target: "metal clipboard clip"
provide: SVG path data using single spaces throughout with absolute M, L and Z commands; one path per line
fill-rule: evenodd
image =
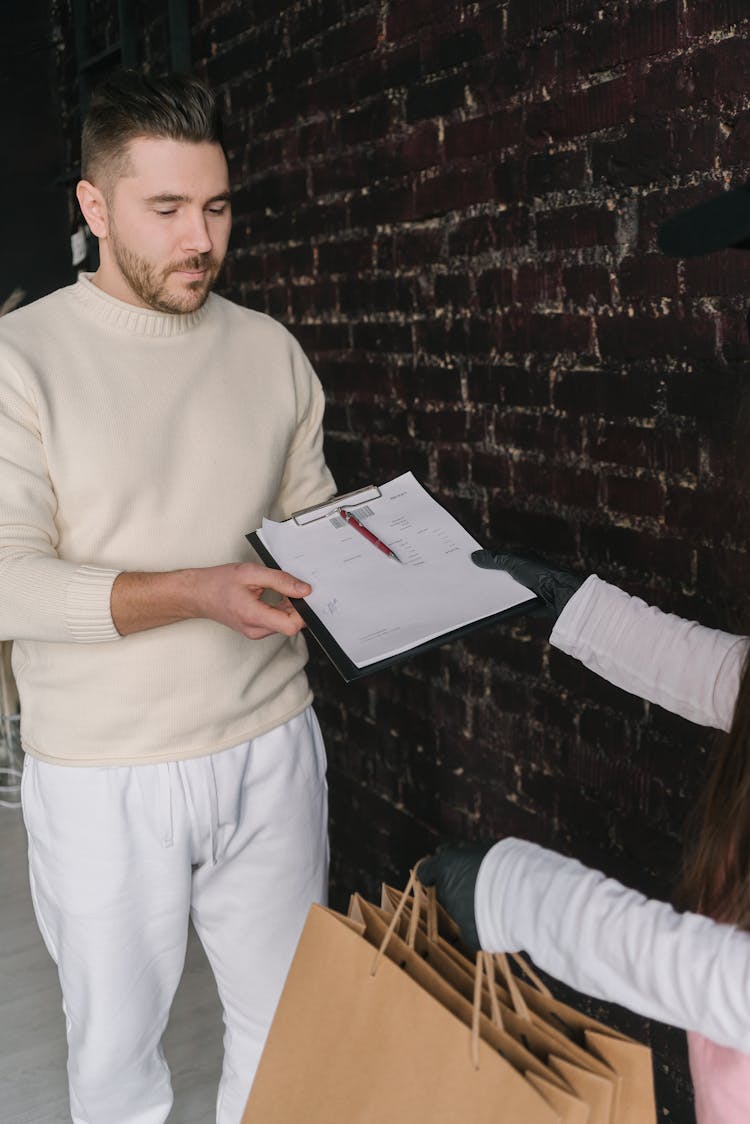
M 293 513 L 290 517 L 297 525 L 302 526 L 325 518 L 337 512 L 342 506 L 353 507 L 381 498 L 381 492 L 379 487 L 375 485 L 368 485 L 354 491 L 336 496 L 322 504 L 317 504 Z

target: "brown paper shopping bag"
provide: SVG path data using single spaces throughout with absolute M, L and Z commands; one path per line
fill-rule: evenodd
M 579 1010 L 555 998 L 522 957 L 513 956 L 531 982 L 520 979 L 516 981 L 522 996 L 532 1011 L 573 1040 L 581 1042 L 592 1054 L 605 1062 L 620 1077 L 618 1094 L 614 1105 L 613 1124 L 653 1124 L 656 1120 L 656 1106 L 653 1077 L 653 1060 L 650 1048 Z
M 656 1117 L 652 1055 L 648 1047 L 555 998 L 524 958 L 515 954 L 513 958 L 531 982 L 514 978 L 508 970 L 501 985 L 502 999 L 522 1014 L 581 1047 L 596 1061 L 604 1064 L 617 1079 L 610 1115 L 611 1124 L 654 1124 Z M 434 891 L 426 891 L 427 908 L 419 921 L 420 926 L 438 946 L 463 969 L 465 977 L 473 978 L 473 965 L 457 946 L 459 929 L 442 907 L 434 905 Z M 387 912 L 394 910 L 394 903 L 400 899 L 400 892 L 384 884 L 381 898 Z M 411 908 L 408 903 L 403 913 L 409 916 Z M 508 990 L 508 976 L 511 985 L 516 984 L 512 992 Z
M 494 982 L 495 958 L 485 952 L 481 957 L 492 966 L 491 984 L 482 988 L 480 994 L 480 1008 L 486 1017 L 482 1022 L 482 1035 L 515 1064 L 570 1124 L 611 1124 L 612 1106 L 616 1096 L 617 1077 L 609 1067 L 557 1031 L 553 1032 L 541 1022 L 522 1018 L 512 1006 L 502 1000 L 500 986 Z M 427 964 L 440 981 L 440 986 L 432 985 L 434 994 L 468 1022 L 471 1017 L 472 996 L 476 1002 L 478 976 L 472 964 L 469 973 L 423 931 L 417 922 L 418 910 L 414 908 L 398 927 L 406 948 L 413 947 L 423 971 Z M 350 907 L 352 915 L 364 921 L 377 939 L 389 921 L 389 914 L 355 896 Z M 550 1084 L 564 1091 L 564 1097 L 551 1095 Z M 394 923 L 391 910 L 390 923 Z
M 381 1124 L 385 1115 L 396 1124 L 453 1124 L 460 1119 L 482 1124 L 561 1124 L 561 1117 L 534 1086 L 492 1046 L 479 1039 L 472 1059 L 472 1031 L 388 954 L 387 942 L 381 951 L 368 940 L 363 929 L 335 912 L 313 905 L 303 930 L 242 1120 L 242 1124 Z

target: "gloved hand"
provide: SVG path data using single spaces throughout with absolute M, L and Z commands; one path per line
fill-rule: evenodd
M 470 556 L 474 564 L 483 568 L 504 570 L 519 583 L 533 592 L 544 602 L 545 608 L 537 610 L 535 615 L 557 618 L 569 600 L 586 580 L 586 576 L 579 576 L 568 570 L 557 568 L 533 551 L 516 548 L 508 552 L 485 550 L 474 551 Z
M 476 924 L 474 906 L 475 885 L 482 860 L 490 848 L 494 845 L 494 841 L 477 844 L 462 843 L 453 845 L 445 844 L 438 847 L 437 851 L 420 862 L 416 873 L 423 886 L 435 886 L 437 899 L 459 926 L 464 943 L 476 952 L 480 947 Z

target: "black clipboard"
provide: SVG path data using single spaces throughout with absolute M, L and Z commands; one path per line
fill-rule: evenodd
M 540 598 L 536 597 L 519 604 L 456 628 L 399 653 L 360 667 L 347 655 L 315 612 L 303 599 L 289 599 L 306 624 L 308 633 L 312 635 L 346 683 L 363 678 L 440 646 L 450 643 L 491 624 L 525 614 L 543 604 Z M 320 503 L 296 512 L 289 518 L 299 523 L 311 522 L 321 518 L 327 518 L 332 511 L 345 504 L 347 508 L 356 507 L 358 503 L 368 503 L 374 491 L 379 497 L 380 491 L 378 485 L 369 485 L 350 492 L 332 497 Z M 246 538 L 266 566 L 279 570 L 282 568 L 258 536 L 257 531 L 247 533 Z M 445 506 L 426 489 L 433 500 L 446 510 Z

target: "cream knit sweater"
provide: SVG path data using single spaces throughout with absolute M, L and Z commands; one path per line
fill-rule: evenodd
M 122 570 L 163 571 L 257 559 L 243 536 L 265 517 L 280 518 L 331 495 L 335 486 L 323 460 L 321 423 L 325 404 L 320 384 L 296 341 L 277 322 L 212 294 L 200 311 L 179 316 L 139 309 L 108 296 L 85 278 L 0 320 L 0 639 L 14 639 L 14 669 L 21 695 L 23 748 L 41 759 L 74 765 L 123 764 L 177 760 L 226 748 L 267 731 L 303 710 L 311 698 L 304 670 L 307 654 L 303 637 L 250 640 L 213 621 L 190 620 L 121 638 L 109 613 L 111 586 Z

